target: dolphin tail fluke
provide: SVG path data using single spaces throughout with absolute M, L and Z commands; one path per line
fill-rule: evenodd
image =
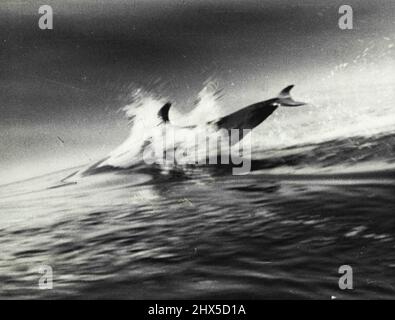
M 294 86 L 295 85 L 290 85 L 281 91 L 278 96 L 278 101 L 281 106 L 290 107 L 295 107 L 305 105 L 306 103 L 293 100 L 293 99 L 290 94 L 290 92 Z

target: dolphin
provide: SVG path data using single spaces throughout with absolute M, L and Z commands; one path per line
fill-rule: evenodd
M 265 120 L 279 107 L 298 107 L 306 104 L 306 103 L 293 100 L 290 94 L 290 92 L 295 85 L 290 85 L 282 90 L 277 97 L 250 105 L 228 115 L 208 122 L 205 124 L 219 130 L 227 130 L 238 129 L 240 135 L 237 140 L 231 142 L 232 145 L 240 141 L 244 138 L 244 133 L 243 129 L 247 129 L 251 130 L 258 126 Z M 110 158 L 109 156 L 90 166 L 86 169 L 81 171 L 77 171 L 60 181 L 64 184 L 56 187 L 72 184 L 75 182 L 67 182 L 71 177 L 80 176 L 106 171 L 109 166 L 104 164 Z M 169 102 L 162 106 L 157 115 L 161 121 L 159 125 L 164 124 L 170 124 L 169 113 L 172 104 Z M 192 129 L 197 127 L 196 125 L 186 126 L 171 125 L 177 128 L 184 129 Z M 145 143 L 142 148 L 146 145 Z
M 290 92 L 295 85 L 290 85 L 282 90 L 277 97 L 250 105 L 228 115 L 206 123 L 209 125 L 214 125 L 219 130 L 223 129 L 227 130 L 236 129 L 247 129 L 251 130 L 258 126 L 265 120 L 279 107 L 298 107 L 306 104 L 306 103 L 293 100 L 290 94 Z M 170 122 L 168 114 L 172 103 L 166 103 L 160 110 L 158 113 L 159 119 L 160 117 L 165 124 Z M 196 126 L 182 127 L 185 128 L 192 128 Z

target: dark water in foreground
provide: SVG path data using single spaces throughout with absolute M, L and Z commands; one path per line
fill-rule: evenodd
M 128 299 L 219 298 L 312 298 L 329 299 L 333 296 L 340 298 L 395 298 L 395 179 L 392 171 L 359 174 L 283 175 L 268 174 L 264 171 L 256 171 L 244 177 L 200 169 L 189 175 L 164 175 L 148 169 L 104 173 L 84 178 L 77 184 L 48 190 L 70 172 L 64 172 L 6 186 L 0 187 L 0 298 L 124 298 Z M 338 288 L 338 267 L 346 264 L 352 266 L 354 271 L 354 290 L 343 291 Z M 38 289 L 39 274 L 36 269 L 41 265 L 51 265 L 54 273 L 54 289 L 45 291 Z

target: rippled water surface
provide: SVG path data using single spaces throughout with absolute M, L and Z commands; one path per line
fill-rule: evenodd
M 263 168 L 281 166 L 277 158 L 253 162 L 253 173 L 243 176 L 234 176 L 225 171 L 207 168 L 195 169 L 188 173 L 178 172 L 164 174 L 152 168 L 104 172 L 81 179 L 78 183 L 55 188 L 61 179 L 73 171 L 59 173 L 0 187 L 0 297 L 5 298 L 122 298 L 131 299 L 154 298 L 298 298 L 395 298 L 395 185 L 393 170 L 343 173 L 275 174 Z M 294 158 L 286 158 L 286 163 L 317 159 L 324 169 L 329 158 L 320 158 L 320 151 L 327 155 L 335 142 L 295 152 Z M 338 267 L 346 264 L 352 266 L 354 273 L 354 290 L 341 291 L 338 286 Z M 38 289 L 39 265 L 51 265 L 54 273 L 54 289 L 46 291 Z M 379 149 L 393 140 L 392 135 L 370 142 L 371 147 L 379 148 L 375 153 L 392 151 Z M 338 155 L 343 158 L 349 144 L 337 142 L 336 150 L 344 150 Z M 374 168 L 375 156 L 367 162 Z M 365 145 L 363 141 L 355 140 L 354 144 Z M 362 148 L 353 148 L 354 153 Z

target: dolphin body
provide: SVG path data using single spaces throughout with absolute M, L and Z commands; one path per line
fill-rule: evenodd
M 290 94 L 290 92 L 295 85 L 290 85 L 282 90 L 277 97 L 250 105 L 226 116 L 220 118 L 206 123 L 209 126 L 213 126 L 218 130 L 227 130 L 238 129 L 240 135 L 237 141 L 231 141 L 231 144 L 236 143 L 244 138 L 244 133 L 243 129 L 247 129 L 252 130 L 265 120 L 279 107 L 298 107 L 306 104 L 306 103 L 293 100 Z M 107 169 L 106 166 L 102 167 L 102 166 L 109 157 L 105 158 L 82 171 L 77 171 L 60 181 L 64 184 L 54 187 L 59 187 L 70 184 L 74 184 L 76 182 L 67 182 L 68 179 L 79 174 L 83 176 L 93 173 L 98 173 Z M 161 123 L 170 124 L 169 111 L 171 107 L 171 103 L 167 102 L 158 112 L 158 116 L 162 121 Z M 198 127 L 195 125 L 190 126 L 174 126 L 183 129 L 192 129 Z
M 295 85 L 290 85 L 282 90 L 277 97 L 250 105 L 226 116 L 209 122 L 206 124 L 216 126 L 218 130 L 225 129 L 225 130 L 238 129 L 247 129 L 252 130 L 265 120 L 279 107 L 298 107 L 306 104 L 306 103 L 293 100 L 290 94 L 290 92 Z M 164 123 L 169 123 L 169 118 L 168 114 L 172 103 L 167 103 L 159 110 L 158 115 Z M 182 128 L 192 128 L 196 126 L 190 126 Z

